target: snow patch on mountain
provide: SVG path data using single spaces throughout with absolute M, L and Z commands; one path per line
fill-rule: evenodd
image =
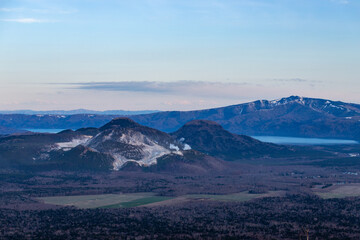
M 161 144 L 154 139 L 140 132 L 129 130 L 114 129 L 106 132 L 102 132 L 86 143 L 86 146 L 90 147 L 100 152 L 110 154 L 114 158 L 113 167 L 114 170 L 119 170 L 126 162 L 131 161 L 137 162 L 141 166 L 149 166 L 157 163 L 158 158 L 171 153 L 182 154 L 179 147 L 174 143 L 165 142 Z
M 93 136 L 87 136 L 85 135 L 79 138 L 75 138 L 70 141 L 66 142 L 63 142 L 55 143 L 55 150 L 59 150 L 68 151 L 77 146 L 82 144 L 86 144 L 92 137 Z
M 305 105 L 306 103 L 305 99 L 304 98 L 304 97 L 297 96 L 293 96 L 288 98 L 283 98 L 269 101 L 270 105 L 277 106 L 281 105 L 285 105 L 292 102 L 296 102 L 302 105 Z
M 345 109 L 342 107 L 337 106 L 332 104 L 328 105 L 333 108 L 335 108 L 343 110 Z
M 122 154 L 118 152 L 110 152 L 110 153 L 113 157 L 115 160 L 113 163 L 113 169 L 115 170 L 119 170 L 126 162 L 131 161 L 137 162 L 140 166 L 149 166 L 157 163 L 157 158 L 161 157 L 167 154 L 171 153 L 171 151 L 159 145 L 155 144 L 153 145 L 142 145 L 141 148 L 141 152 L 143 156 L 140 160 L 136 159 L 127 158 Z
M 184 144 L 183 150 L 187 151 L 185 150 L 191 150 L 192 149 L 190 145 L 186 144 Z
M 172 151 L 173 150 L 179 151 L 180 150 L 179 147 L 173 144 L 170 144 L 169 147 Z
M 113 131 L 111 132 L 107 135 L 106 134 L 103 138 L 104 141 L 109 140 L 111 139 L 113 135 Z

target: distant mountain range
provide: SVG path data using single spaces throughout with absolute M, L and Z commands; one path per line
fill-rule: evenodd
M 116 115 L 106 115 L 86 114 L 64 115 L 47 115 L 39 114 L 35 115 L 13 114 L 0 114 L 0 126 L 7 128 L 16 129 L 18 131 L 22 131 L 25 129 L 76 129 L 88 127 L 99 127 L 105 124 L 115 118 L 120 116 Z M 5 134 L 7 133 L 2 133 L 0 130 L 0 134 Z
M 6 135 L 18 133 L 24 133 L 28 131 L 24 130 L 18 129 L 2 126 L 0 126 L 0 135 Z
M 205 110 L 189 111 L 175 111 L 159 112 L 129 116 L 130 118 L 143 125 L 166 132 L 173 132 L 177 130 L 186 123 L 193 120 L 210 120 L 218 123 L 225 129 L 233 133 L 254 136 L 279 136 L 302 137 L 337 138 L 360 140 L 360 105 L 322 99 L 308 98 L 296 96 L 293 96 L 276 100 L 262 100 L 236 105 Z M 78 114 L 72 115 L 32 115 L 10 114 L 8 115 L 0 115 L 0 126 L 16 129 L 52 128 L 61 129 L 76 129 L 86 127 L 100 127 L 119 115 Z
M 156 110 L 151 110 L 135 111 L 115 110 L 97 111 L 85 109 L 77 109 L 75 110 L 55 110 L 45 111 L 25 110 L 1 111 L 0 110 L 0 114 L 15 114 L 36 115 L 67 115 L 84 114 L 88 114 L 107 115 L 120 115 L 125 116 L 142 114 L 146 114 L 158 112 L 160 111 Z
M 217 122 L 227 130 L 233 133 L 254 136 L 280 136 L 303 137 L 338 138 L 360 140 L 360 105 L 322 99 L 308 98 L 296 96 L 292 96 L 276 100 L 260 100 L 248 103 L 218 108 L 204 110 L 183 112 L 179 111 L 162 112 L 143 115 L 131 116 L 131 118 L 143 125 L 149 126 L 167 132 L 174 132 L 187 122 L 194 120 L 201 119 L 209 120 Z

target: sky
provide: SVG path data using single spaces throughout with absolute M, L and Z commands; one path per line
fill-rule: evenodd
M 97 110 L 119 109 L 128 110 L 185 110 L 209 108 L 237 104 L 259 99 L 276 99 L 293 95 L 322 98 L 360 103 L 360 0 L 355 0 L 0 0 L 0 110 L 32 109 L 37 110 L 66 110 L 82 108 Z

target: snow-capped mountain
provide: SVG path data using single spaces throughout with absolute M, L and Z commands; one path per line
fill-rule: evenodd
M 310 137 L 333 138 L 342 138 L 347 139 L 360 140 L 360 105 L 324 99 L 309 98 L 296 96 L 292 96 L 275 100 L 259 100 L 252 102 L 224 107 L 211 109 L 192 111 L 172 111 L 138 115 L 129 117 L 140 124 L 166 132 L 171 132 L 175 131 L 189 121 L 201 119 L 214 121 L 220 124 L 227 130 L 233 133 L 254 136 L 270 136 Z M 83 114 L 69 115 L 44 115 L 0 114 L 0 126 L 16 129 L 24 129 L 22 128 L 34 129 L 38 128 L 77 129 L 83 127 L 99 127 L 119 116 L 111 115 Z
M 332 116 L 339 117 L 360 117 L 360 105 L 355 104 L 351 104 L 338 101 L 334 101 L 322 99 L 308 98 L 296 96 L 292 96 L 287 98 L 282 98 L 278 100 L 266 101 L 267 100 L 259 101 L 265 104 L 267 104 L 271 107 L 275 107 L 277 106 L 293 104 L 296 103 L 308 107 L 313 110 L 322 113 L 326 113 Z
M 260 100 L 248 103 L 218 108 L 204 110 L 181 112 L 177 111 L 157 113 L 130 117 L 141 124 L 168 132 L 173 132 L 189 121 L 201 119 L 214 121 L 220 124 L 227 130 L 233 133 L 254 136 L 259 136 L 263 135 L 272 136 L 309 137 L 334 138 L 339 138 L 360 140 L 360 105 L 322 99 L 309 98 L 296 96 L 284 98 L 276 100 Z

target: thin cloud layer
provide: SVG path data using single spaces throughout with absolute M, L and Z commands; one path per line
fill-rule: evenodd
M 183 81 L 167 82 L 145 81 L 125 81 L 123 82 L 98 82 L 76 83 L 72 83 L 71 85 L 76 86 L 72 88 L 85 90 L 104 91 L 136 92 L 179 95 L 190 95 L 205 96 L 209 97 L 212 96 L 229 98 L 236 96 L 238 96 L 239 92 L 243 92 L 245 89 L 253 86 L 253 84 L 245 82 L 239 83 L 227 83 L 215 82 L 193 81 Z
M 14 19 L 4 19 L 1 21 L 7 22 L 24 23 L 43 23 L 54 22 L 56 21 L 52 21 L 44 19 L 28 18 L 16 18 Z
M 20 12 L 24 10 L 21 8 L 0 8 L 0 12 Z
M 74 8 L 65 9 L 59 8 L 31 8 L 20 7 L 16 8 L 0 8 L 0 12 L 4 13 L 3 19 L 0 19 L 1 22 L 5 22 L 24 23 L 28 24 L 29 23 L 50 23 L 59 22 L 59 20 L 54 20 L 54 18 L 58 18 L 62 15 L 66 15 L 73 14 L 78 12 L 78 10 Z
M 15 13 L 29 13 L 48 14 L 65 14 L 65 15 L 69 14 L 73 14 L 78 12 L 78 10 L 76 9 L 61 9 L 53 8 L 49 9 L 45 8 L 0 8 L 0 12 Z

